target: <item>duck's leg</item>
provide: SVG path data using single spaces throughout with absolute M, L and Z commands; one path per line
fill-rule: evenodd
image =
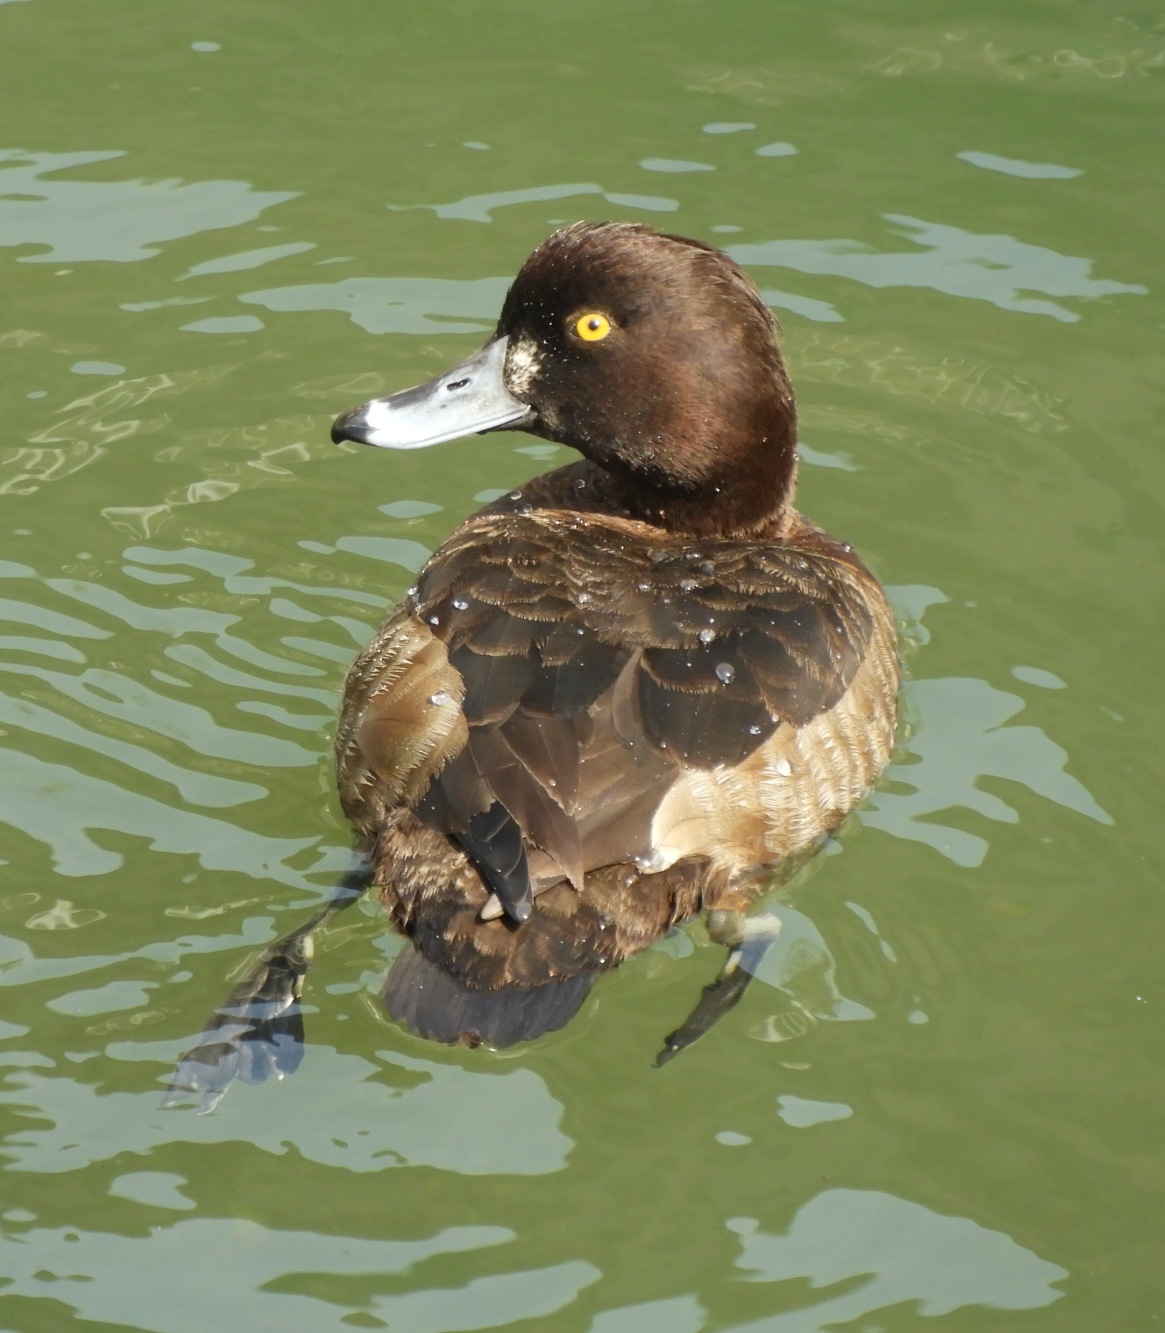
M 663 1065 L 710 1030 L 742 997 L 766 952 L 779 935 L 781 927 L 780 919 L 766 913 L 748 917 L 743 911 L 716 909 L 707 913 L 707 929 L 713 940 L 729 947 L 728 956 L 718 977 L 705 988 L 697 1005 L 686 1021 L 666 1037 L 655 1061 L 656 1068 Z
M 305 977 L 314 959 L 314 937 L 332 918 L 360 899 L 372 882 L 374 863 L 368 851 L 358 850 L 331 898 L 303 924 L 266 947 L 209 1020 L 196 1046 L 181 1058 L 162 1104 L 167 1107 L 191 1095 L 200 1096 L 199 1114 L 213 1110 L 236 1077 L 253 1084 L 272 1076 L 280 1079 L 298 1068 L 303 1052 L 304 1028 L 299 1002 Z

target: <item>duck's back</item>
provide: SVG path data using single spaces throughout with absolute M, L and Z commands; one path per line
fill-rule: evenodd
M 836 826 L 882 769 L 892 740 L 897 673 L 893 624 L 881 590 L 854 554 L 788 511 L 779 532 L 740 539 L 683 539 L 605 506 L 595 468 L 580 464 L 555 472 L 469 521 L 431 558 L 410 595 L 351 669 L 337 744 L 341 795 L 350 818 L 378 848 L 379 884 L 399 925 L 418 947 L 400 960 L 386 989 L 390 1009 L 425 1035 L 505 1044 L 561 1024 L 581 1000 L 592 979 L 703 906 L 744 903 L 760 884 L 759 868 L 794 857 Z

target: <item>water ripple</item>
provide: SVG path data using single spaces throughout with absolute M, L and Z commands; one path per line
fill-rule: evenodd
M 453 219 L 489 223 L 493 221 L 491 214 L 494 209 L 531 203 L 546 202 L 586 195 L 598 195 L 615 205 L 654 212 L 675 211 L 680 207 L 679 201 L 672 198 L 607 191 L 600 185 L 591 183 L 549 185 L 471 195 L 445 204 L 388 205 L 390 210 L 400 212 L 422 209 L 429 209 L 442 219 Z
M 62 764 L 47 762 L 13 748 L 5 752 L 6 784 L 10 784 L 0 819 L 50 847 L 56 873 L 71 876 L 89 876 L 111 873 L 125 864 L 123 855 L 100 846 L 89 834 L 92 829 L 110 829 L 145 840 L 151 849 L 196 857 L 203 869 L 235 872 L 304 889 L 315 887 L 305 876 L 291 869 L 289 861 L 320 842 L 319 835 L 296 839 L 268 837 L 223 820 L 181 809 Z M 305 751 L 305 762 L 313 762 L 314 756 Z
M 270 206 L 296 198 L 298 191 L 262 192 L 239 180 L 220 180 L 185 183 L 175 179 L 148 182 L 138 179 L 95 181 L 47 179 L 59 172 L 128 156 L 122 151 L 42 153 L 0 149 L 0 169 L 0 246 L 40 245 L 42 252 L 20 256 L 26 263 L 102 261 L 133 262 L 159 254 L 161 243 L 252 221 Z
M 730 246 L 727 251 L 744 266 L 788 268 L 803 273 L 845 277 L 874 288 L 911 287 L 926 288 L 949 295 L 988 302 L 1008 311 L 1046 315 L 1066 323 L 1079 320 L 1081 314 L 1057 302 L 1035 299 L 1021 294 L 1030 290 L 1053 296 L 1087 299 L 1119 294 L 1147 294 L 1145 286 L 1091 278 L 1092 260 L 1070 256 L 1002 234 L 983 234 L 898 214 L 884 214 L 885 220 L 898 225 L 894 232 L 911 240 L 921 251 L 879 252 L 851 240 L 783 240 Z
M 1069 755 L 1038 727 L 1004 725 L 1025 706 L 1024 700 L 976 678 L 950 678 L 907 681 L 902 688 L 903 710 L 914 730 L 899 748 L 914 755 L 914 762 L 898 760 L 889 765 L 883 784 L 870 795 L 861 815 L 863 822 L 903 838 L 927 843 L 959 866 L 980 865 L 989 847 L 987 838 L 936 822 L 934 815 L 962 807 L 991 820 L 1015 824 L 1020 818 L 1013 806 L 980 785 L 985 778 L 1015 782 L 1046 799 L 1105 825 L 1114 821 L 1079 781 L 1064 770 Z
M 854 1325 L 865 1316 L 909 1305 L 925 1316 L 943 1315 L 972 1306 L 1006 1310 L 1036 1309 L 1053 1303 L 1064 1294 L 1054 1285 L 1068 1276 L 1066 1270 L 1039 1257 L 1004 1233 L 988 1229 L 964 1218 L 943 1215 L 883 1191 L 833 1188 L 824 1190 L 799 1209 L 788 1230 L 781 1236 L 764 1233 L 753 1218 L 731 1218 L 725 1225 L 740 1238 L 740 1254 L 736 1262 L 748 1282 L 808 1282 L 813 1290 L 825 1289 L 809 1309 L 801 1308 L 732 1327 L 732 1333 L 802 1333 L 808 1330 Z
M 388 1316 L 396 1333 L 433 1333 L 452 1328 L 485 1328 L 558 1310 L 601 1275 L 592 1265 L 577 1261 L 540 1269 L 479 1277 L 460 1289 L 429 1288 L 427 1261 L 509 1243 L 516 1238 L 510 1228 L 484 1225 L 446 1227 L 425 1240 L 389 1240 L 271 1228 L 240 1218 L 199 1217 L 157 1226 L 155 1214 L 148 1227 L 138 1224 L 131 1235 L 77 1228 L 21 1227 L 5 1245 L 6 1294 L 58 1303 L 84 1321 L 150 1330 L 154 1333 L 201 1333 L 210 1326 L 227 1329 L 310 1328 L 318 1333 L 350 1333 L 353 1317 L 361 1327 L 372 1311 Z M 374 1287 L 366 1303 L 331 1297 L 332 1278 L 360 1278 L 359 1287 Z M 151 1273 L 149 1311 L 143 1306 L 142 1277 Z M 378 1294 L 378 1286 L 388 1287 L 394 1294 Z M 159 1206 L 148 1199 L 136 1207 Z M 374 1328 L 388 1326 L 375 1316 Z
M 160 1086 L 132 1092 L 110 1091 L 60 1072 L 10 1073 L 0 1103 L 14 1107 L 36 1105 L 39 1121 L 7 1136 L 0 1150 L 10 1171 L 61 1174 L 133 1154 L 147 1154 L 165 1144 L 195 1143 L 205 1146 L 243 1142 L 274 1156 L 285 1154 L 289 1143 L 306 1160 L 364 1175 L 402 1167 L 424 1167 L 465 1176 L 532 1176 L 561 1172 L 574 1142 L 559 1128 L 563 1108 L 539 1075 L 528 1069 L 472 1070 L 387 1052 L 378 1052 L 379 1064 L 314 1043 L 309 1053 L 314 1077 L 289 1079 L 280 1088 L 280 1113 L 274 1118 L 261 1089 L 243 1089 L 219 1105 L 213 1115 L 191 1115 L 186 1108 L 163 1110 Z M 167 1081 L 181 1043 L 121 1040 L 106 1044 L 105 1053 L 112 1060 L 158 1067 Z M 502 1125 L 522 1125 L 521 1136 L 495 1133 Z

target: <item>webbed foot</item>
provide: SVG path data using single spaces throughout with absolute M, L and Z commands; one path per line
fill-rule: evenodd
M 265 948 L 207 1023 L 196 1046 L 181 1057 L 162 1105 L 167 1108 L 192 1095 L 200 1098 L 198 1113 L 212 1112 L 235 1079 L 258 1084 L 272 1076 L 280 1080 L 297 1069 L 303 1059 L 304 1027 L 300 1002 L 305 978 L 314 958 L 314 937 L 332 917 L 359 899 L 372 881 L 372 862 L 359 854 L 330 900 L 305 923 Z
M 212 1111 L 235 1078 L 254 1083 L 294 1072 L 302 1059 L 304 1034 L 300 999 L 304 978 L 312 960 L 311 935 L 295 932 L 266 949 L 208 1021 L 197 1046 L 182 1057 L 162 1105 L 169 1107 L 190 1094 L 200 1097 L 199 1113 Z
M 712 940 L 729 946 L 728 956 L 718 977 L 704 989 L 697 1005 L 685 1022 L 666 1037 L 654 1063 L 660 1068 L 704 1035 L 740 1001 L 766 952 L 779 935 L 781 927 L 779 919 L 766 913 L 750 917 L 741 912 L 714 910 L 707 914 L 707 927 Z

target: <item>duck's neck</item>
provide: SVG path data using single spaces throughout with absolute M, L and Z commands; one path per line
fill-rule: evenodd
M 698 490 L 686 491 L 675 488 L 649 488 L 637 479 L 630 482 L 612 477 L 622 496 L 624 508 L 632 516 L 676 534 L 688 534 L 698 537 L 743 537 L 780 527 L 782 520 L 792 510 L 796 473 L 796 454 L 791 450 L 781 469 L 706 483 Z
M 717 378 L 702 374 L 670 387 L 668 394 L 648 403 L 625 435 L 617 426 L 608 433 L 573 444 L 609 474 L 628 513 L 674 533 L 706 537 L 746 536 L 773 527 L 792 506 L 796 477 L 796 410 L 792 392 L 774 344 L 764 347 L 772 362 L 763 376 L 734 363 Z
M 536 478 L 490 507 L 510 511 L 528 505 L 618 516 L 643 522 L 681 538 L 780 537 L 797 518 L 792 503 L 797 456 L 791 451 L 785 473 L 746 487 L 725 487 L 707 494 L 687 495 L 672 490 L 667 492 L 645 487 L 642 479 L 625 480 L 597 464 L 583 460 Z
M 685 462 L 687 475 L 681 477 L 654 466 L 650 457 L 633 469 L 608 462 L 603 469 L 610 481 L 612 496 L 628 514 L 674 533 L 705 537 L 747 536 L 757 532 L 779 529 L 784 516 L 792 511 L 797 467 L 794 421 L 782 420 L 760 434 L 739 442 L 738 449 L 719 432 L 712 435 L 703 449 L 689 438 L 679 455 Z M 670 449 L 660 453 L 669 462 L 678 455 Z

